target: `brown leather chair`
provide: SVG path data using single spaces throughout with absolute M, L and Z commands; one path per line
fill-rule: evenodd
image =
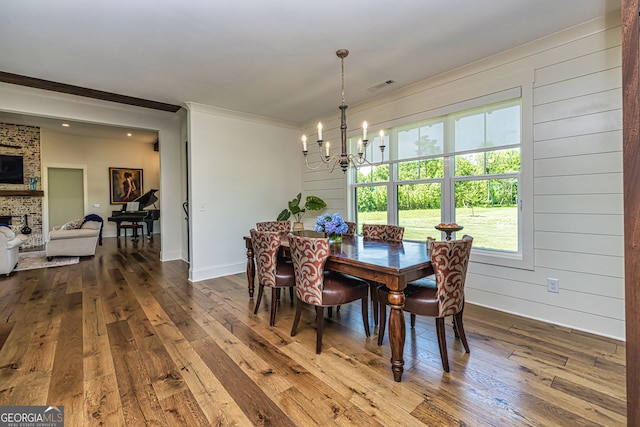
M 291 222 L 288 220 L 284 221 L 268 221 L 260 222 L 256 223 L 256 229 L 259 231 L 265 231 L 283 233 L 289 233 L 291 230 Z
M 343 233 L 343 236 L 348 237 L 354 237 L 357 231 L 357 224 L 354 222 L 345 221 L 346 225 L 347 224 L 348 228 L 347 232 Z M 328 307 L 328 315 L 331 319 L 332 315 L 332 307 Z M 337 306 L 337 311 L 339 311 L 341 306 Z M 373 315 L 377 317 L 377 314 Z
M 283 288 L 289 288 L 291 300 L 293 303 L 293 288 L 295 285 L 295 279 L 292 263 L 283 261 L 278 259 L 278 253 L 280 245 L 280 233 L 267 231 L 258 231 L 254 229 L 250 231 L 255 259 L 259 288 L 254 313 L 257 314 L 263 294 L 265 285 L 272 288 L 270 322 L 270 326 L 274 326 L 276 313 L 277 302 L 279 299 L 279 291 Z
M 356 233 L 357 235 L 357 224 L 354 222 L 345 221 L 346 225 L 347 223 L 348 228 L 347 232 L 343 233 L 343 236 L 355 236 Z
M 363 237 L 368 239 L 379 240 L 394 242 L 403 242 L 404 227 L 392 225 L 376 224 L 363 224 Z M 378 326 L 378 315 L 379 307 L 377 295 L 377 290 L 381 285 L 372 281 L 370 284 L 370 292 L 372 305 L 372 309 L 374 314 L 374 325 Z
M 295 272 L 296 294 L 298 301 L 291 336 L 295 336 L 300 318 L 303 303 L 315 306 L 316 312 L 316 324 L 317 332 L 316 353 L 320 355 L 322 344 L 322 339 L 324 323 L 324 307 L 335 306 L 355 301 L 360 299 L 362 303 L 362 315 L 366 336 L 370 337 L 370 332 L 368 320 L 368 282 L 358 278 L 340 273 L 323 270 L 329 254 L 329 243 L 327 238 L 313 238 L 297 236 L 290 234 L 288 236 L 291 255 Z
M 394 242 L 401 242 L 403 239 L 404 227 L 392 225 L 378 224 L 363 224 L 363 236 L 370 239 L 387 241 Z
M 464 293 L 464 287 L 473 238 L 465 234 L 461 240 L 441 241 L 432 241 L 430 251 L 431 261 L 435 274 L 435 281 L 428 279 L 422 279 L 408 284 L 404 291 L 405 297 L 405 306 L 404 311 L 411 313 L 411 328 L 415 327 L 416 314 L 436 317 L 436 329 L 443 369 L 449 373 L 444 317 L 453 315 L 456 336 L 461 340 L 466 352 L 470 352 L 463 325 Z M 383 286 L 378 289 L 378 298 L 380 303 L 380 326 L 378 340 L 378 345 L 383 343 L 389 290 Z

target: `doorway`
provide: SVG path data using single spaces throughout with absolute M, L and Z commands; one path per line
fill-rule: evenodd
M 48 228 L 50 231 L 53 226 L 65 224 L 67 222 L 74 219 L 85 217 L 84 178 L 84 170 L 80 168 L 64 168 L 50 167 L 47 169 L 48 217 Z

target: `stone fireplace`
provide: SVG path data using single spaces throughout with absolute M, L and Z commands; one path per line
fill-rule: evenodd
M 30 191 L 29 178 L 41 177 L 41 152 L 40 131 L 38 127 L 0 123 L 0 154 L 18 155 L 23 157 L 24 184 L 0 184 L 0 223 L 9 223 L 14 228 L 20 228 L 24 226 L 26 214 L 28 219 L 28 224 L 32 231 L 31 237 L 35 240 L 42 240 L 42 202 L 44 194 L 41 190 L 39 181 L 35 191 Z

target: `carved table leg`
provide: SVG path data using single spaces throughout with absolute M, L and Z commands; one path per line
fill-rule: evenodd
M 246 271 L 248 282 L 248 289 L 250 298 L 253 298 L 254 292 L 254 282 L 255 270 L 254 255 L 252 247 L 249 245 L 247 245 L 246 256 L 247 254 L 247 264 Z
M 405 297 L 403 291 L 395 291 L 391 290 L 388 297 L 390 311 L 388 331 L 392 355 L 391 360 L 393 374 L 395 382 L 400 382 L 403 372 L 404 361 L 403 354 L 406 330 L 405 321 L 402 310 L 404 307 Z

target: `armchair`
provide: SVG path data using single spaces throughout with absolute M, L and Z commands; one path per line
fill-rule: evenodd
M 301 314 L 303 303 L 314 306 L 316 311 L 316 353 L 321 354 L 324 320 L 324 307 L 339 305 L 355 301 L 360 299 L 362 304 L 362 316 L 366 336 L 370 337 L 370 332 L 368 320 L 368 283 L 361 279 L 348 275 L 331 271 L 325 271 L 324 267 L 329 255 L 329 242 L 327 238 L 313 238 L 297 236 L 290 234 L 288 236 L 295 277 L 296 295 L 298 300 L 291 335 L 295 337 Z
M 4 226 L 0 226 L 0 274 L 5 274 L 8 276 L 13 270 L 18 262 L 19 247 L 24 242 L 8 227 Z
M 363 224 L 363 237 L 367 239 L 389 241 L 398 243 L 402 242 L 404 233 L 404 227 L 400 226 L 381 224 Z M 374 325 L 378 325 L 378 314 L 379 310 L 378 295 L 378 288 L 382 285 L 374 282 L 370 282 L 370 292 L 372 305 L 374 316 Z
M 281 221 L 268 221 L 260 222 L 256 223 L 256 227 L 257 231 L 266 232 L 288 233 L 291 229 L 291 221 L 287 220 Z
M 270 326 L 274 326 L 277 307 L 277 302 L 280 289 L 288 287 L 290 291 L 291 302 L 293 303 L 293 287 L 295 287 L 295 282 L 293 266 L 291 262 L 287 262 L 278 259 L 278 252 L 280 245 L 280 236 L 278 232 L 262 231 L 258 231 L 253 228 L 250 232 L 252 240 L 253 249 L 256 259 L 257 274 L 259 282 L 259 289 L 257 299 L 255 305 L 254 314 L 258 314 L 265 286 L 272 288 L 270 320 Z
M 404 291 L 405 297 L 405 304 L 404 311 L 411 313 L 411 327 L 415 327 L 416 315 L 432 316 L 436 318 L 436 330 L 442 364 L 444 371 L 449 373 L 449 366 L 447 350 L 444 317 L 453 316 L 456 338 L 460 339 L 466 352 L 470 352 L 463 325 L 464 295 L 464 288 L 471 249 L 473 240 L 471 236 L 466 235 L 460 240 L 431 242 L 430 250 L 431 260 L 435 274 L 435 282 L 429 279 L 420 279 L 407 285 Z M 378 295 L 380 306 L 380 326 L 378 340 L 378 345 L 382 344 L 384 336 L 386 319 L 386 305 L 390 304 L 388 297 L 390 292 L 384 285 L 378 289 Z

